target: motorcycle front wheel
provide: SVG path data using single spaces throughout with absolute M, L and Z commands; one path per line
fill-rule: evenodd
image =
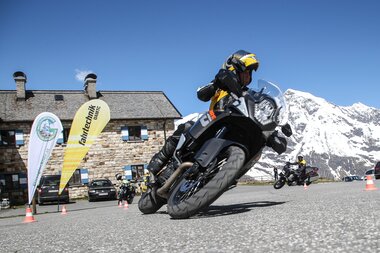
M 132 204 L 133 200 L 133 197 L 128 197 L 127 200 L 128 204 Z
M 274 186 L 275 189 L 279 189 L 283 187 L 284 186 L 286 182 L 285 178 L 281 177 L 279 178 L 281 179 L 279 179 L 275 182 L 273 186 Z
M 225 151 L 220 153 L 212 169 L 212 173 L 206 176 L 201 173 L 194 179 L 189 179 L 183 178 L 171 193 L 169 199 L 168 198 L 167 211 L 172 218 L 179 219 L 189 218 L 191 216 L 210 205 L 230 187 L 235 181 L 240 171 L 244 164 L 245 158 L 245 153 L 241 148 L 234 146 L 230 146 Z

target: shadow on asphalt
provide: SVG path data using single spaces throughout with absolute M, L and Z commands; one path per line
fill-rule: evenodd
M 58 204 L 58 202 L 46 202 L 42 204 L 38 204 L 38 206 L 55 206 L 53 205 L 57 206 Z M 75 201 L 71 201 L 71 199 L 68 203 L 64 203 L 63 201 L 63 203 L 59 203 L 60 206 L 65 205 L 75 204 L 77 202 Z
M 58 203 L 51 202 L 43 204 L 42 206 L 38 205 L 37 206 L 37 213 L 33 215 L 42 215 L 52 213 L 59 213 L 61 212 L 64 205 L 68 205 L 68 212 L 73 212 L 94 209 L 109 208 L 107 207 L 117 206 L 117 205 L 115 200 L 110 200 L 108 201 L 100 201 L 103 202 L 110 202 L 106 204 L 99 206 L 90 205 L 88 206 L 78 207 L 71 204 L 75 204 L 78 202 L 74 201 L 70 201 L 70 202 L 66 204 L 60 203 L 58 208 Z M 15 210 L 20 209 L 24 210 L 24 206 L 19 206 L 19 208 L 15 209 L 6 209 L 6 210 L 8 214 L 1 217 L 0 215 L 0 219 L 12 218 L 14 217 L 25 216 L 25 212 L 23 211 L 19 213 L 14 213 Z M 47 208 L 45 207 L 50 208 L 47 210 L 41 209 L 43 208 Z
M 191 218 L 206 218 L 222 216 L 237 214 L 246 212 L 250 211 L 254 208 L 266 207 L 271 206 L 280 205 L 286 203 L 286 202 L 261 201 L 260 201 L 259 202 L 255 202 L 243 203 L 231 205 L 225 205 L 221 206 L 217 205 L 212 205 L 198 214 Z
M 236 204 L 232 205 L 212 205 L 195 215 L 189 218 L 191 219 L 208 218 L 221 216 L 232 215 L 246 212 L 250 211 L 254 208 L 266 207 L 271 206 L 280 205 L 286 203 L 286 202 L 261 201 L 260 201 L 256 202 L 253 202 Z M 163 214 L 168 215 L 167 211 L 161 210 L 156 212 L 156 214 Z

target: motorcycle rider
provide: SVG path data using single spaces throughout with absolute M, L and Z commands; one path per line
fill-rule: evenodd
M 230 92 L 240 96 L 248 89 L 247 86 L 252 82 L 252 72 L 257 70 L 259 66 L 259 62 L 255 54 L 243 50 L 239 50 L 228 57 L 215 77 L 209 84 L 201 87 L 197 90 L 197 97 L 202 101 L 206 102 L 211 100 L 209 109 L 214 112 L 223 111 L 225 106 L 233 99 Z M 186 123 L 179 125 L 177 129 L 166 141 L 164 145 L 159 152 L 155 154 L 149 163 L 147 168 L 153 175 L 157 175 L 173 155 L 181 134 L 188 130 L 193 124 L 193 122 L 186 122 Z M 285 151 L 286 147 L 286 142 L 285 138 L 279 137 L 276 130 L 267 140 L 267 146 L 272 147 L 277 145 L 281 153 Z
M 129 180 L 122 176 L 122 174 L 117 173 L 115 176 L 116 180 L 119 182 L 118 189 L 118 205 L 120 205 L 123 200 L 123 198 L 128 197 L 123 195 L 127 194 L 131 194 L 134 195 L 135 191 L 135 189 L 134 187 Z
M 304 181 L 306 178 L 306 161 L 302 155 L 298 155 L 297 159 L 299 159 L 296 162 L 292 163 L 289 164 L 292 165 L 298 165 L 298 169 L 300 176 L 300 181 Z
M 259 63 L 255 56 L 255 55 L 243 50 L 239 50 L 230 56 L 228 58 L 221 68 L 213 81 L 197 90 L 197 95 L 200 100 L 204 101 L 208 101 L 211 99 L 210 109 L 218 110 L 222 110 L 228 99 L 227 82 L 233 82 L 232 87 L 235 83 L 236 90 L 239 90 L 250 83 L 252 78 L 251 77 L 252 70 L 257 70 Z M 193 125 L 192 121 L 179 125 L 177 129 L 172 136 L 168 137 L 164 145 L 159 152 L 155 154 L 149 163 L 147 168 L 153 175 L 157 175 L 170 159 L 178 143 L 181 134 L 188 130 Z
M 209 84 L 199 88 L 197 91 L 197 95 L 200 100 L 206 102 L 211 100 L 210 106 L 209 110 L 219 111 L 223 111 L 225 106 L 231 99 L 229 92 L 233 92 L 240 97 L 243 91 L 247 90 L 246 86 L 250 84 L 252 80 L 252 72 L 257 70 L 259 66 L 259 62 L 254 54 L 248 52 L 243 50 L 239 50 L 227 58 L 227 59 L 213 80 Z

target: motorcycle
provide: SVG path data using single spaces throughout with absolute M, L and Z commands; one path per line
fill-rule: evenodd
M 319 179 L 318 168 L 316 167 L 306 166 L 305 173 L 305 180 L 301 179 L 299 170 L 290 169 L 291 164 L 288 161 L 284 167 L 283 166 L 283 171 L 279 173 L 279 178 L 273 185 L 275 189 L 279 189 L 283 187 L 286 183 L 289 186 L 299 185 L 303 185 L 306 184 L 307 186 L 316 181 Z
M 287 108 L 282 92 L 276 85 L 264 80 L 259 80 L 256 88 L 243 91 L 236 89 L 232 85 L 228 86 L 231 98 L 222 112 L 218 112 L 211 110 L 205 113 L 192 125 L 190 129 L 182 134 L 172 158 L 168 162 L 167 166 L 160 171 L 157 176 L 158 180 L 151 183 L 147 192 L 142 195 L 139 202 L 139 209 L 143 214 L 154 213 L 167 202 L 167 212 L 174 219 L 188 218 L 206 208 L 217 199 L 226 191 L 236 186 L 237 180 L 241 177 L 258 161 L 265 146 L 269 146 L 280 154 L 286 150 L 286 139 L 280 136 L 277 129 L 281 128 L 282 133 L 288 137 L 293 133 L 287 121 Z
M 125 182 L 122 180 L 122 176 L 120 174 L 116 174 L 116 178 L 120 183 L 120 185 L 118 191 L 117 200 L 118 198 L 118 203 L 122 203 L 123 201 L 127 201 L 128 204 L 132 204 L 133 200 L 135 196 L 135 187 L 129 182 Z

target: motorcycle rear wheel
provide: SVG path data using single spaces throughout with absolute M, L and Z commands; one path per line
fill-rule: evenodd
M 188 218 L 196 213 L 212 204 L 219 197 L 234 183 L 240 171 L 244 164 L 245 157 L 245 153 L 240 147 L 230 146 L 225 151 L 218 155 L 217 162 L 216 164 L 220 163 L 219 169 L 212 178 L 207 181 L 190 180 L 183 178 L 171 193 L 168 200 L 167 209 L 168 213 L 172 218 L 179 219 L 183 219 Z
M 166 205 L 166 200 L 159 197 L 156 194 L 154 199 L 152 195 L 155 193 L 151 190 L 147 190 L 149 191 L 143 193 L 138 203 L 138 207 L 141 212 L 145 214 L 150 214 L 154 213 L 160 209 L 165 203 Z

